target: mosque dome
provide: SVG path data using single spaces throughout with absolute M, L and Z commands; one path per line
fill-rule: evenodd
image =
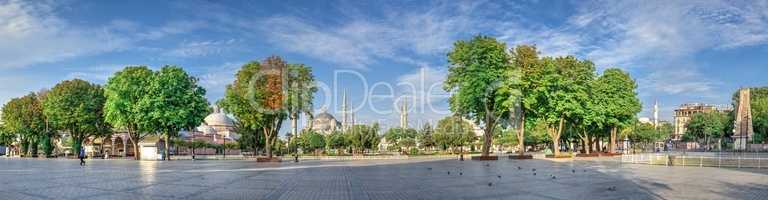
M 315 116 L 314 119 L 317 121 L 326 121 L 335 120 L 335 117 L 334 117 L 330 114 L 326 112 L 324 112 Z
M 205 117 L 204 121 L 206 125 L 211 126 L 225 126 L 229 127 L 234 126 L 234 121 L 230 118 L 224 114 L 220 112 L 215 112 Z

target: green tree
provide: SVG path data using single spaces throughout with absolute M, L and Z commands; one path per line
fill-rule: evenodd
M 233 114 L 244 126 L 251 130 L 259 130 L 263 135 L 266 153 L 268 158 L 272 158 L 272 145 L 276 138 L 283 121 L 287 116 L 284 101 L 283 95 L 282 77 L 287 65 L 282 59 L 276 56 L 273 56 L 266 59 L 263 64 L 255 61 L 246 64 L 237 72 L 235 82 L 227 86 L 225 97 L 218 104 L 228 112 Z
M 401 152 L 403 152 L 411 147 L 415 146 L 415 139 L 418 133 L 415 129 L 395 127 L 390 129 L 384 134 L 384 138 L 392 144 L 391 148 L 396 149 Z
M 19 98 L 14 98 L 4 105 L 2 109 L 2 120 L 7 131 L 11 133 L 15 133 L 17 138 L 21 141 L 21 151 L 22 155 L 30 155 L 36 158 L 37 154 L 37 148 L 39 140 L 44 135 L 46 126 L 46 120 L 43 111 L 43 106 L 34 92 Z
M 303 149 L 311 151 L 315 152 L 314 153 L 314 155 L 318 155 L 319 152 L 323 150 L 323 149 L 326 145 L 326 141 L 324 136 L 318 133 L 311 130 L 306 130 L 301 133 L 299 137 L 300 143 Z
M 584 105 L 589 99 L 589 95 L 588 90 L 590 81 L 594 79 L 594 65 L 588 61 L 581 61 L 571 56 L 554 58 L 543 58 L 540 67 L 535 72 L 527 75 L 534 80 L 532 92 L 524 96 L 524 101 L 527 106 L 533 110 L 526 115 L 534 117 L 546 123 L 549 136 L 552 140 L 555 156 L 559 156 L 560 152 L 560 141 L 567 119 L 572 121 L 584 116 L 586 110 Z
M 332 132 L 326 136 L 326 144 L 328 147 L 328 149 L 333 149 L 337 151 L 337 154 L 339 149 L 343 149 L 347 147 L 348 145 L 343 133 L 339 131 L 335 131 L 333 132 Z
M 435 146 L 435 142 L 433 136 L 434 132 L 432 126 L 428 123 L 426 123 L 418 133 L 417 138 L 416 138 L 420 147 L 426 150 L 427 150 Z
M 347 142 L 352 149 L 352 152 L 364 155 L 367 150 L 372 150 L 376 149 L 379 143 L 380 139 L 378 134 L 379 126 L 376 122 L 372 126 L 364 125 L 355 125 L 351 127 L 347 130 L 345 134 Z
M 494 130 L 499 122 L 509 115 L 510 107 L 514 105 L 509 102 L 517 99 L 518 92 L 512 88 L 504 86 L 507 81 L 515 79 L 510 57 L 507 53 L 505 44 L 487 36 L 476 36 L 470 41 L 456 41 L 452 50 L 448 54 L 448 60 L 451 65 L 444 86 L 445 91 L 452 92 L 449 102 L 452 111 L 462 116 L 475 121 L 476 124 L 483 124 L 484 130 L 482 156 L 489 156 Z
M 251 152 L 256 153 L 260 148 L 264 148 L 265 144 L 265 140 L 262 133 L 261 134 L 261 129 L 246 125 L 239 121 L 235 121 L 234 126 L 235 132 L 241 136 L 238 140 L 239 148 L 242 150 L 247 150 L 250 148 Z
M 179 131 L 190 127 L 194 127 L 202 123 L 205 116 L 210 113 L 209 105 L 205 97 L 205 90 L 201 87 L 197 85 L 197 78 L 188 75 L 182 68 L 174 66 L 163 66 L 152 78 L 146 91 L 146 96 L 140 100 L 138 107 L 139 118 L 139 127 L 144 127 L 151 132 L 159 133 L 164 137 L 165 145 L 163 159 L 170 160 L 169 155 L 169 144 L 172 138 L 177 136 Z
M 652 124 L 645 123 L 641 123 L 635 119 L 634 122 L 629 124 L 626 129 L 628 133 L 627 138 L 634 144 L 639 144 L 643 149 L 648 150 L 652 150 L 655 142 L 665 139 L 664 134 L 656 129 Z
M 727 114 L 719 112 L 707 112 L 705 113 L 697 113 L 692 116 L 690 121 L 686 126 L 686 133 L 684 133 L 683 138 L 684 140 L 693 141 L 697 141 L 703 138 L 707 150 L 711 149 L 711 146 L 710 146 L 712 138 L 721 138 L 725 135 L 727 119 Z
M 86 138 L 93 136 L 97 136 L 108 132 L 109 128 L 108 124 L 104 122 L 103 111 L 105 99 L 102 88 L 98 85 L 77 79 L 63 81 L 52 88 L 43 102 L 43 110 L 51 125 L 56 129 L 66 131 L 72 139 L 72 151 L 77 152 Z
M 456 148 L 465 146 L 475 141 L 476 140 L 475 135 L 473 131 L 472 124 L 464 120 L 460 117 L 456 116 L 448 116 L 438 121 L 438 123 L 435 129 L 435 134 L 434 136 L 436 144 L 443 149 L 451 149 L 456 152 Z
M 536 102 L 529 98 L 525 98 L 525 95 L 529 95 L 532 94 L 536 84 L 535 76 L 540 64 L 539 54 L 535 46 L 525 45 L 520 45 L 511 51 L 511 56 L 514 67 L 520 77 L 520 80 L 516 82 L 512 81 L 508 81 L 506 87 L 518 89 L 520 93 L 519 100 L 510 98 L 507 102 L 510 103 L 518 103 L 517 110 L 519 115 L 518 130 L 516 133 L 517 144 L 519 149 L 518 154 L 522 156 L 525 152 L 525 137 L 526 113 L 533 112 L 532 104 Z M 513 76 L 516 74 L 511 74 L 507 76 Z M 527 120 L 534 120 L 536 119 L 530 118 Z M 517 80 L 515 79 L 508 79 L 511 80 Z
M 616 140 L 619 127 L 625 126 L 631 123 L 635 118 L 636 114 L 641 111 L 641 105 L 636 92 L 637 85 L 628 73 L 616 68 L 611 68 L 604 71 L 602 76 L 596 79 L 592 85 L 592 94 L 590 99 L 594 104 L 594 112 L 597 112 L 602 118 L 602 124 L 606 126 L 610 129 L 610 133 L 609 152 L 614 153 L 616 145 Z
M 129 66 L 114 74 L 107 82 L 104 88 L 104 93 L 106 97 L 106 101 L 104 107 L 105 116 L 105 121 L 109 123 L 116 128 L 127 131 L 129 141 L 132 145 L 136 160 L 140 160 L 140 152 L 138 148 L 138 142 L 152 133 L 142 129 L 139 125 L 143 123 L 141 120 L 144 113 L 141 113 L 140 106 L 140 102 L 144 99 L 154 98 L 149 95 L 149 88 L 155 74 L 145 66 Z
M 286 78 L 286 84 L 287 88 L 286 93 L 286 107 L 289 114 L 288 117 L 291 121 L 291 131 L 292 135 L 297 136 L 298 132 L 298 121 L 300 114 L 304 113 L 307 116 L 312 116 L 312 102 L 314 98 L 314 93 L 316 93 L 317 89 L 311 67 L 301 64 L 290 64 L 287 69 Z

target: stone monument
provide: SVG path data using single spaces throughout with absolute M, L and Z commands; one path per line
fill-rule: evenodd
M 749 142 L 752 137 L 754 133 L 752 123 L 750 88 L 744 88 L 739 90 L 739 101 L 737 107 L 735 119 L 734 129 L 734 133 L 732 137 L 734 140 L 734 148 L 737 150 L 749 150 Z

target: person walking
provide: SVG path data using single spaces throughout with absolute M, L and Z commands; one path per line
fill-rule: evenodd
M 78 157 L 80 160 L 80 165 L 83 166 L 87 163 L 84 161 L 85 155 L 86 157 L 85 150 L 82 146 L 79 151 L 79 153 Z

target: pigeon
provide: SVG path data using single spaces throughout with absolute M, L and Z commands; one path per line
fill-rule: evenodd
M 517 166 L 518 170 L 521 170 L 522 168 L 518 166 L 518 168 Z
M 575 169 L 572 169 L 572 173 L 575 173 Z
M 428 170 L 432 170 L 431 166 L 430 168 L 429 166 Z
M 583 172 L 586 172 L 586 170 L 583 170 Z
M 459 174 L 460 176 L 463 175 L 463 172 L 460 172 Z
M 536 176 L 536 173 L 534 171 L 533 175 Z
M 607 189 L 610 191 L 616 191 L 616 186 L 612 186 Z
M 552 179 L 556 179 L 556 175 L 555 177 L 553 174 Z
M 535 168 L 531 170 L 535 172 L 537 170 Z
M 488 163 L 486 163 L 485 166 L 488 167 L 491 165 Z
M 494 184 L 491 182 L 489 182 L 488 185 L 490 187 Z
M 450 175 L 450 171 L 448 171 L 447 174 Z
M 501 175 L 496 176 L 499 178 L 497 179 L 501 179 Z

